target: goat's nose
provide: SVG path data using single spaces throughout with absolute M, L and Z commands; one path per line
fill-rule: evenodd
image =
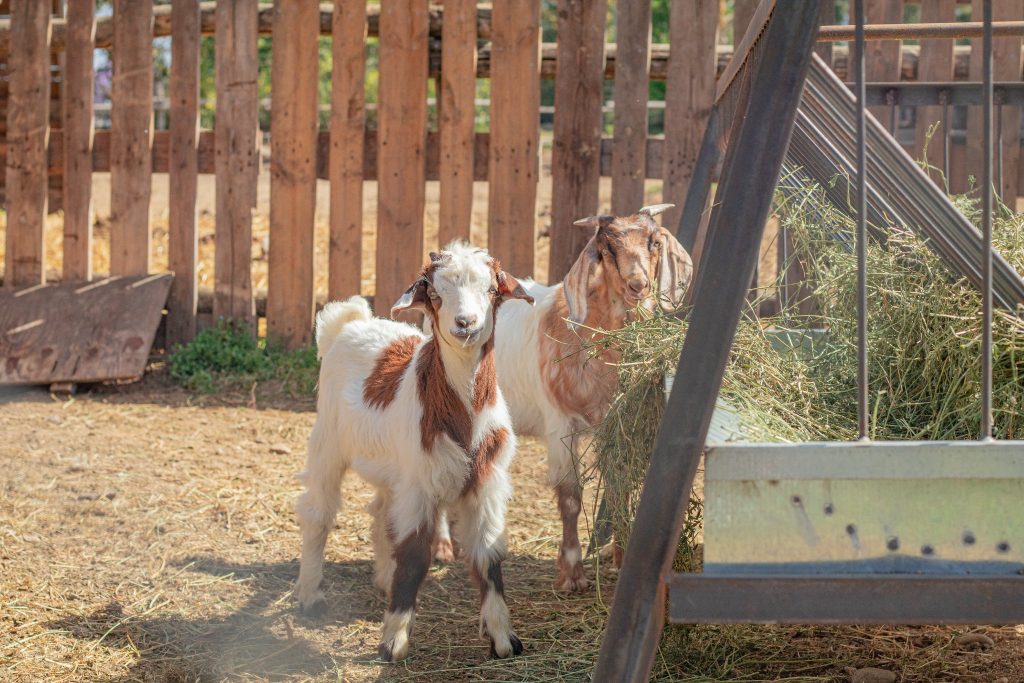
M 472 326 L 474 326 L 477 320 L 477 315 L 457 315 L 455 318 L 455 322 L 458 327 L 462 329 L 466 329 Z
M 648 285 L 647 280 L 642 278 L 630 278 L 627 283 L 630 290 L 630 292 L 638 296 L 642 296 L 646 292 Z

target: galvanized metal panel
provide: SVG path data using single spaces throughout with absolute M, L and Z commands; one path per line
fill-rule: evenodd
M 824 573 L 1016 573 L 1024 570 L 1024 444 L 1018 441 L 992 444 L 956 443 L 813 444 L 803 445 L 720 446 L 708 453 L 705 484 L 705 573 L 819 574 Z

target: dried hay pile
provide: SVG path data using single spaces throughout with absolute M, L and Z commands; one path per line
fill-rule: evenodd
M 719 398 L 737 415 L 744 441 L 848 440 L 856 437 L 856 258 L 850 243 L 833 237 L 853 234 L 853 222 L 826 203 L 819 189 L 807 189 L 777 197 L 776 212 L 795 241 L 821 312 L 813 317 L 798 317 L 796 301 L 775 320 L 743 319 L 739 325 Z M 878 440 L 978 438 L 980 420 L 981 297 L 966 280 L 953 275 L 916 235 L 892 229 L 886 248 L 873 243 L 868 251 L 869 352 L 871 437 Z M 593 447 L 610 524 L 620 542 L 626 543 L 664 407 L 663 378 L 675 369 L 687 327 L 686 322 L 660 315 L 636 322 L 600 342 L 621 349 L 620 384 L 612 408 L 596 434 Z M 666 671 L 700 671 L 726 677 L 793 671 L 786 663 L 799 648 L 792 639 L 807 631 L 849 635 L 850 629 L 773 629 L 729 626 L 668 629 L 662 652 Z M 994 376 L 995 436 L 1002 439 L 1024 439 L 1024 310 L 1018 315 L 997 308 L 994 317 Z M 1024 272 L 1024 217 L 1002 210 L 994 225 L 994 244 L 1018 271 Z M 701 538 L 701 483 L 699 475 L 675 565 L 681 570 L 698 568 Z M 834 668 L 836 652 L 822 653 L 812 647 L 800 657 L 806 673 Z M 919 671 L 904 670 L 910 681 L 952 673 L 937 654 Z M 978 220 L 977 207 L 961 197 L 960 208 Z M 825 332 L 803 333 L 813 327 Z

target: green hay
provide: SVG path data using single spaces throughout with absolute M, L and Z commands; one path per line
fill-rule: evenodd
M 777 197 L 775 212 L 794 239 L 813 291 L 821 311 L 812 317 L 798 315 L 798 301 L 769 322 L 746 317 L 739 323 L 720 396 L 738 412 L 746 441 L 852 440 L 857 436 L 856 343 L 856 256 L 833 238 L 839 234 L 852 235 L 852 221 L 829 206 L 817 188 Z M 892 229 L 886 248 L 872 243 L 868 250 L 868 298 L 871 437 L 878 440 L 977 439 L 980 428 L 981 297 L 965 279 L 954 276 L 918 236 Z M 620 350 L 619 388 L 607 417 L 597 430 L 593 447 L 612 526 L 619 542 L 626 544 L 664 408 L 663 378 L 675 369 L 688 324 L 661 314 L 640 320 L 598 342 Z M 793 639 L 800 629 L 726 626 L 668 628 L 661 652 L 659 678 L 670 680 L 832 680 L 859 656 L 828 651 L 828 643 L 809 646 L 801 655 Z M 996 308 L 993 333 L 994 434 L 999 439 L 1024 439 L 1024 308 L 1015 314 Z M 701 553 L 702 480 L 699 475 L 675 563 L 676 569 L 698 570 Z M 994 227 L 994 244 L 1019 272 L 1024 272 L 1024 217 L 1002 210 Z M 925 662 L 900 664 L 903 680 L 934 680 L 956 671 L 939 650 Z M 828 330 L 812 344 L 797 331 L 808 328 Z M 975 220 L 979 211 L 964 198 L 955 200 Z M 830 632 L 839 643 L 849 635 L 841 629 Z M 790 333 L 790 346 L 779 345 L 779 334 Z

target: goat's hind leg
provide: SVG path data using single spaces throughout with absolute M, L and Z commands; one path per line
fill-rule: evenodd
M 523 644 L 512 629 L 511 619 L 504 595 L 502 562 L 507 553 L 504 534 L 504 520 L 509 487 L 505 473 L 494 471 L 481 488 L 464 496 L 460 503 L 455 534 L 463 549 L 472 579 L 479 588 L 481 601 L 480 624 L 481 637 L 488 636 L 492 656 L 502 658 L 523 654 Z
M 294 591 L 302 613 L 315 618 L 321 618 L 327 614 L 327 602 L 320 588 L 322 577 L 325 545 L 341 502 L 341 481 L 348 467 L 346 462 L 326 446 L 322 433 L 315 427 L 310 440 L 310 450 L 306 471 L 299 476 L 306 482 L 306 490 L 297 501 L 296 510 L 302 537 L 302 548 L 299 577 Z

